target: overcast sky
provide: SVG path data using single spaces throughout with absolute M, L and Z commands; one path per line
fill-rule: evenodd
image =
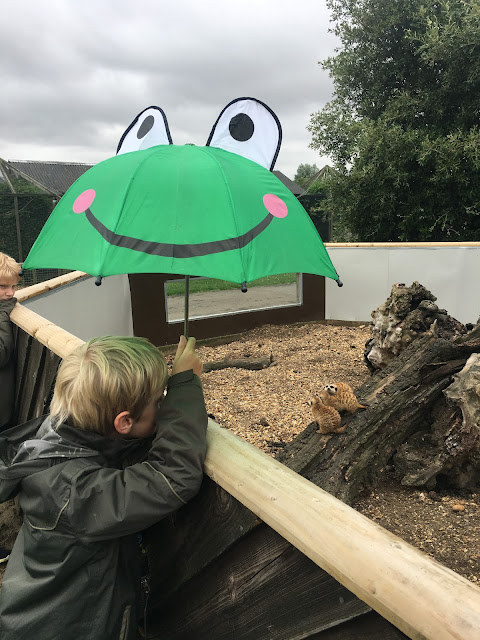
M 263 100 L 277 115 L 283 127 L 283 143 L 275 168 L 293 178 L 299 163 L 316 163 L 320 169 L 328 160 L 309 148 L 310 134 L 306 129 L 312 113 L 320 108 L 331 98 L 332 84 L 328 75 L 317 62 L 332 54 L 337 43 L 333 34 L 328 33 L 330 16 L 324 0 L 222 0 L 2 0 L 0 6 L 0 157 L 9 160 L 44 160 L 94 163 L 114 155 L 119 138 L 135 116 L 147 106 L 158 105 L 166 112 L 174 144 L 204 145 L 214 123 L 223 107 L 236 97 L 249 96 Z

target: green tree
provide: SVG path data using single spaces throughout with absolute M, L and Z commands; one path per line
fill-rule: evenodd
M 304 186 L 308 180 L 312 178 L 319 170 L 316 164 L 309 164 L 305 163 L 298 166 L 297 171 L 295 175 L 294 180 L 299 186 Z
M 349 228 L 345 227 L 343 219 L 337 216 L 332 216 L 331 199 L 330 195 L 332 180 L 334 173 L 330 167 L 325 167 L 326 171 L 316 180 L 308 186 L 307 193 L 299 197 L 300 202 L 306 210 L 313 222 L 317 230 L 324 241 L 345 242 L 349 242 L 355 239 L 350 232 Z
M 365 241 L 480 240 L 480 3 L 476 0 L 397 0 L 390 2 L 379 0 L 327 0 L 335 23 L 334 31 L 343 43 L 338 53 L 322 63 L 333 78 L 335 91 L 334 99 L 311 118 L 312 147 L 333 158 L 336 173 L 330 179 L 329 202 L 336 219 L 348 226 L 354 238 Z

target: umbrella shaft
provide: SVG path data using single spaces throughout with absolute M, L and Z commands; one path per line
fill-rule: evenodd
M 188 340 L 189 334 L 188 336 L 189 308 L 189 294 L 190 276 L 186 275 L 185 278 L 185 297 L 184 320 L 184 335 Z

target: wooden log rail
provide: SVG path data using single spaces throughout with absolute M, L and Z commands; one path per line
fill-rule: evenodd
M 438 563 L 254 447 L 210 420 L 208 430 L 208 449 L 205 465 L 206 474 L 308 557 L 409 637 L 416 640 L 477 640 L 480 636 L 480 588 Z M 11 315 L 13 322 L 59 356 L 64 357 L 82 341 L 17 303 Z
M 41 294 L 46 293 L 67 284 L 69 284 L 88 276 L 85 272 L 79 271 L 73 271 L 73 272 L 59 276 L 43 282 L 20 289 L 15 295 L 18 301 L 21 302 L 35 297 Z

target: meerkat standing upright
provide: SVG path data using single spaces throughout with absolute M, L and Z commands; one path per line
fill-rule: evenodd
M 352 413 L 359 409 L 366 409 L 367 407 L 359 403 L 351 387 L 347 383 L 341 382 L 337 382 L 337 383 L 325 385 L 323 390 L 319 394 L 326 406 L 333 407 L 339 411 L 345 411 Z
M 341 421 L 341 417 L 339 413 L 335 408 L 325 405 L 320 397 L 314 395 L 313 398 L 309 401 L 312 411 L 313 420 L 317 423 L 319 433 L 323 434 L 336 433 L 343 433 L 347 427 L 340 427 Z

